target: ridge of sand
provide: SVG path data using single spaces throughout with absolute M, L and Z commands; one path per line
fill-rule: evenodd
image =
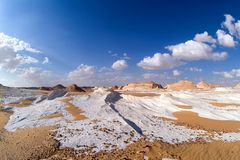
M 224 131 L 231 132 L 239 132 L 240 126 L 240 121 L 226 120 L 218 120 L 210 119 L 202 117 L 199 116 L 198 113 L 193 112 L 189 111 L 180 111 L 176 112 L 173 112 L 173 115 L 177 118 L 177 122 L 186 124 L 194 128 L 200 128 L 209 131 L 216 131 L 220 132 Z

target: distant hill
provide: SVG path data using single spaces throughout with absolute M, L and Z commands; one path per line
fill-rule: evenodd
M 53 87 L 52 86 L 53 90 L 65 89 L 67 87 L 62 86 L 64 85 L 59 84 L 57 85 Z
M 75 84 L 73 84 L 71 85 L 66 88 L 68 92 L 85 92 L 85 90 L 84 90 Z

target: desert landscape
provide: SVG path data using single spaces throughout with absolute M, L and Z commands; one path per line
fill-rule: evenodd
M 155 0 L 16 0 L 0 0 L 0 160 L 240 160 L 240 23 L 239 0 L 226 1 L 213 1 L 171 0 L 165 1 Z
M 61 159 L 172 159 L 238 159 L 240 148 L 240 92 L 239 85 L 232 87 L 227 87 L 209 84 L 203 81 L 196 84 L 185 80 L 163 86 L 154 82 L 131 83 L 125 86 L 101 87 L 80 87 L 74 84 L 66 87 L 60 84 L 53 87 L 23 88 L 12 88 L 1 85 L 0 112 L 0 156 L 6 159 L 46 159 L 50 160 Z

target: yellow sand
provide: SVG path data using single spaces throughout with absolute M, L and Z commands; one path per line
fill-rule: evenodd
M 3 128 L 9 119 L 10 113 L 2 112 L 0 110 L 0 159 L 3 160 L 25 160 L 30 159 L 28 160 L 42 159 L 46 158 L 52 155 L 57 150 L 58 146 L 58 142 L 52 138 L 51 134 L 53 133 L 49 130 L 52 130 L 56 128 L 48 126 L 34 128 L 18 129 L 13 132 L 8 132 Z
M 46 116 L 41 117 L 41 119 L 49 119 L 54 118 L 63 117 L 63 114 L 61 113 L 53 113 L 55 114 L 51 114 Z
M 181 111 L 177 112 L 174 112 L 173 115 L 177 118 L 177 122 L 182 123 L 194 128 L 199 128 L 210 131 L 219 131 L 219 132 L 223 131 L 234 132 L 239 131 L 240 127 L 240 121 L 226 120 L 217 120 L 200 117 L 199 117 L 197 113 L 188 111 Z
M 184 109 L 192 109 L 192 106 L 188 105 L 175 105 L 179 108 Z
M 210 104 L 217 107 L 221 107 L 234 106 L 240 106 L 240 104 L 231 103 L 227 103 L 215 102 L 210 102 Z
M 18 100 L 20 101 L 16 101 L 16 105 L 15 103 L 5 104 L 0 104 L 0 107 L 8 106 L 15 107 L 27 107 L 32 104 L 32 101 L 30 100 Z
M 151 97 L 155 96 L 159 96 L 161 94 L 153 93 L 136 93 L 126 92 L 122 94 L 127 95 L 131 95 L 132 96 L 143 97 L 147 96 Z
M 83 111 L 79 108 L 75 106 L 71 103 L 69 102 L 73 99 L 71 97 L 67 97 L 69 98 L 66 98 L 62 100 L 67 106 L 65 109 L 68 111 L 66 112 L 68 112 L 74 116 L 75 120 L 82 120 L 87 119 L 83 114 L 82 116 Z

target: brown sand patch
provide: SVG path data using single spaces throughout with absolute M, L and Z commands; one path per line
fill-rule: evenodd
M 220 131 L 218 132 L 224 131 L 231 132 L 235 132 L 239 131 L 240 127 L 240 121 L 226 120 L 217 120 L 200 117 L 197 113 L 188 111 L 181 111 L 179 112 L 174 112 L 173 115 L 177 118 L 177 122 L 189 125 L 191 127 L 196 128 L 200 128 L 209 131 Z
M 39 159 L 46 158 L 53 154 L 56 150 L 58 147 L 58 142 L 53 139 L 52 136 L 53 133 L 49 131 L 55 128 L 56 127 L 48 127 L 50 126 L 45 127 L 31 128 L 23 129 L 19 129 L 14 132 L 8 132 L 3 129 L 4 126 L 7 122 L 9 118 L 10 114 L 10 113 L 0 111 L 0 159 L 5 160 L 14 160 Z
M 69 98 L 66 98 L 62 100 L 67 106 L 66 108 L 67 112 L 68 112 L 72 115 L 74 116 L 75 120 L 83 120 L 88 118 L 81 114 L 84 113 L 81 109 L 75 106 L 71 103 L 70 102 L 72 99 L 72 97 L 67 97 Z
M 36 95 L 43 95 L 47 96 L 51 91 L 52 93 L 51 89 L 50 91 L 42 90 L 37 90 L 34 92 L 32 92 Z
M 145 96 L 151 97 L 158 96 L 161 94 L 153 93 L 136 93 L 126 92 L 122 94 L 127 95 L 128 95 L 140 97 L 147 97 Z
M 63 117 L 63 114 L 61 113 L 53 113 L 55 114 L 51 114 L 46 116 L 43 116 L 39 119 L 50 119 L 54 118 Z
M 10 106 L 11 107 L 27 107 L 32 104 L 32 101 L 30 100 L 20 100 L 13 103 L 5 104 L 0 104 L 0 107 Z
M 179 108 L 184 109 L 192 109 L 192 106 L 190 105 L 175 105 Z
M 227 103 L 215 102 L 210 102 L 210 104 L 217 107 L 221 107 L 234 106 L 240 106 L 240 104 L 231 103 Z
M 101 152 L 94 155 L 88 155 L 84 154 L 79 156 L 80 157 L 75 157 L 74 151 L 70 149 L 59 150 L 55 155 L 47 160 L 54 160 L 58 158 L 63 159 L 90 160 L 96 159 L 107 160 L 111 159 L 118 160 L 128 159 L 137 160 L 144 159 L 144 156 L 147 156 L 151 160 L 160 160 L 163 158 L 174 158 L 180 160 L 207 160 L 232 159 L 236 160 L 240 158 L 239 151 L 240 153 L 240 142 L 228 142 L 216 141 L 208 143 L 204 142 L 198 142 L 190 144 L 189 143 L 183 144 L 177 144 L 175 145 L 167 144 L 161 141 L 157 141 L 151 142 L 142 139 L 128 146 L 122 150 L 116 149 L 111 152 Z

